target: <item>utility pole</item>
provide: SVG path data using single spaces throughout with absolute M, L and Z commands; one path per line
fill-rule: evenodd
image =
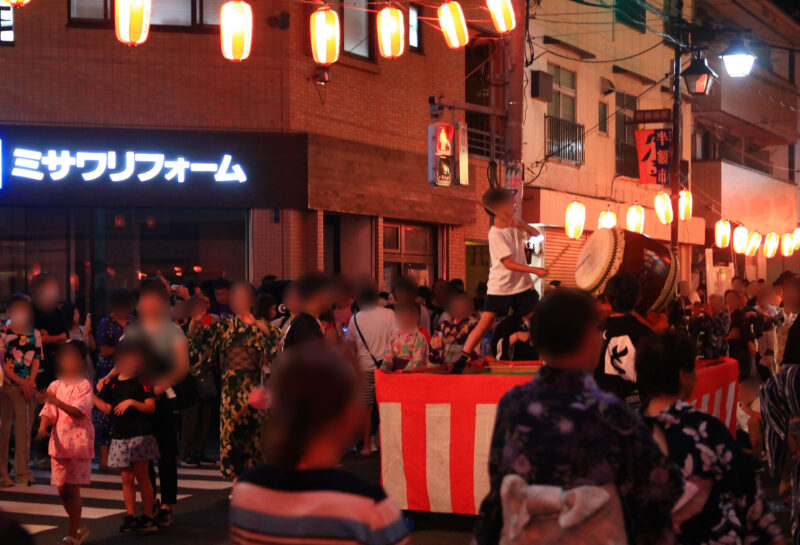
M 524 0 L 512 0 L 517 23 L 516 28 L 503 39 L 506 85 L 506 127 L 505 142 L 506 154 L 505 161 L 507 166 L 518 164 L 522 159 L 522 137 L 523 131 L 522 122 L 524 103 L 525 38 L 528 24 L 527 15 L 524 8 Z
M 671 155 L 670 173 L 669 177 L 671 194 L 671 200 L 674 218 L 670 225 L 671 231 L 670 243 L 672 251 L 678 256 L 678 237 L 679 233 L 678 226 L 679 202 L 681 167 L 682 135 L 681 82 L 681 61 L 682 53 L 680 45 L 676 43 L 673 63 L 673 95 L 672 118 Z
M 679 195 L 681 188 L 680 180 L 681 176 L 682 130 L 681 62 L 683 52 L 682 39 L 683 19 L 682 15 L 683 5 L 683 0 L 677 0 L 676 5 L 676 11 L 672 27 L 674 35 L 674 52 L 672 85 L 673 90 L 671 154 L 670 174 L 669 178 L 670 182 L 671 200 L 674 218 L 671 224 L 671 248 L 675 255 L 678 255 L 679 217 Z

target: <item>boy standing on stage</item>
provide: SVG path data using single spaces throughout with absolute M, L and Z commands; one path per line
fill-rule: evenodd
M 547 269 L 529 266 L 525 254 L 525 234 L 516 226 L 513 218 L 515 210 L 515 200 L 512 192 L 503 188 L 491 188 L 484 195 L 482 199 L 488 214 L 494 218 L 494 222 L 488 233 L 488 239 L 491 262 L 483 313 L 479 322 L 470 334 L 463 348 L 462 357 L 453 365 L 453 372 L 460 373 L 473 356 L 473 352 L 482 337 L 494 324 L 496 317 L 506 315 L 511 307 L 516 315 L 523 316 L 530 313 L 538 301 L 531 273 L 543 278 L 547 273 Z

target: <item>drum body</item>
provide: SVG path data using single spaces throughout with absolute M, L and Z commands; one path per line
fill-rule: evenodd
M 618 228 L 597 230 L 588 238 L 581 251 L 576 268 L 575 278 L 578 286 L 596 296 L 602 293 L 608 280 L 617 273 L 630 273 L 637 277 L 640 287 L 641 301 L 636 310 L 643 316 L 652 311 L 662 311 L 669 300 L 674 296 L 678 277 L 678 262 L 673 252 L 661 243 L 640 234 Z

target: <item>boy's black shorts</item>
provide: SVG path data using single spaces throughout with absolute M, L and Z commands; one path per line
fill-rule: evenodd
M 513 309 L 515 315 L 523 316 L 533 311 L 539 300 L 539 293 L 534 289 L 530 289 L 516 294 L 508 295 L 496 295 L 488 294 L 485 298 L 483 311 L 494 313 L 497 317 L 507 316 L 509 309 Z

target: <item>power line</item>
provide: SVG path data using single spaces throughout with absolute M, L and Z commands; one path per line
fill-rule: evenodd
M 590 64 L 599 64 L 620 62 L 634 58 L 650 52 L 660 45 L 664 45 L 662 40 L 643 50 L 628 56 L 612 59 L 585 59 L 577 58 L 561 54 L 548 49 L 542 44 L 535 43 L 539 48 L 551 55 L 564 59 Z

